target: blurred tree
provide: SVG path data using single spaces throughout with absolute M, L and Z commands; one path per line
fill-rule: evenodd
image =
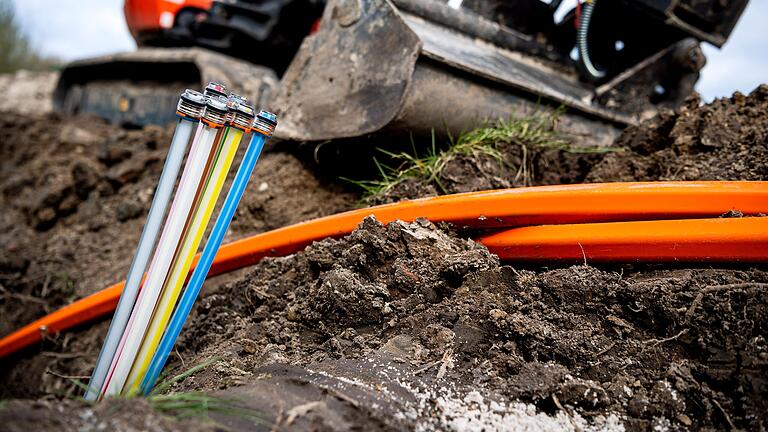
M 59 62 L 55 59 L 41 56 L 37 53 L 29 40 L 28 36 L 24 33 L 15 18 L 13 6 L 8 0 L 0 0 L 0 73 L 6 73 L 15 71 L 21 69 L 40 70 L 49 69 L 55 66 Z

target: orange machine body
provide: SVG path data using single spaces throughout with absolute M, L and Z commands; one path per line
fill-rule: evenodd
M 172 27 L 178 12 L 184 9 L 191 9 L 205 11 L 211 7 L 212 0 L 125 0 L 124 7 L 124 13 L 128 27 L 134 39 L 138 42 L 142 39 L 142 34 L 153 33 L 157 33 Z

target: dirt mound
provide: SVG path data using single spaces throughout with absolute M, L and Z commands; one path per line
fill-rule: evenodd
M 677 112 L 668 111 L 638 125 L 627 128 L 617 140 L 613 152 L 585 152 L 576 147 L 550 148 L 545 145 L 533 145 L 525 139 L 496 143 L 493 154 L 478 152 L 449 158 L 435 178 L 413 177 L 398 183 L 369 199 L 371 205 L 445 194 L 514 187 L 591 182 L 682 180 L 768 180 L 768 85 L 762 85 L 746 96 L 737 92 L 730 98 L 723 98 L 702 106 L 698 98 L 692 98 Z
M 116 399 L 96 405 L 91 405 L 81 401 L 68 400 L 50 401 L 38 401 L 33 404 L 23 401 L 11 401 L 0 408 L 0 422 L 3 426 L 3 430 L 9 432 L 27 432 L 31 430 L 100 431 L 110 430 L 133 431 L 159 431 L 178 432 L 185 431 L 199 432 L 216 430 L 215 426 L 194 420 L 176 421 L 158 413 L 147 404 L 138 400 L 129 401 Z
M 46 114 L 53 111 L 53 93 L 59 77 L 59 72 L 45 72 L 22 70 L 13 73 L 0 74 L 0 88 L 4 89 L 3 98 L 0 98 L 0 111 L 12 111 L 18 113 L 31 115 L 36 114 Z
M 759 270 L 691 269 L 619 273 L 581 266 L 549 271 L 525 271 L 502 265 L 483 246 L 433 227 L 429 222 L 380 224 L 369 218 L 353 234 L 341 240 L 323 240 L 290 257 L 263 260 L 248 275 L 203 300 L 179 344 L 179 356 L 190 365 L 218 355 L 223 361 L 180 384 L 179 390 L 226 388 L 233 385 L 270 386 L 260 380 L 280 380 L 263 369 L 271 365 L 290 365 L 304 368 L 289 371 L 290 380 L 303 382 L 304 389 L 333 387 L 332 383 L 319 383 L 313 374 L 322 371 L 336 381 L 356 378 L 346 369 L 363 368 L 357 379 L 399 389 L 413 400 L 400 398 L 386 403 L 361 395 L 350 407 L 368 423 L 400 427 L 393 413 L 416 411 L 408 426 L 433 424 L 432 414 L 439 411 L 440 387 L 449 388 L 453 399 L 463 401 L 473 390 L 506 409 L 511 402 L 531 403 L 539 412 L 554 414 L 561 408 L 567 414 L 602 424 L 613 415 L 633 429 L 646 430 L 658 426 L 689 427 L 764 427 L 768 347 L 764 342 L 768 321 L 768 307 L 765 300 L 768 273 Z M 257 409 L 281 399 L 293 401 L 290 391 L 273 390 Z M 378 370 L 393 370 L 391 376 L 365 377 Z M 448 421 L 453 413 L 445 411 L 439 419 Z M 429 409 L 417 409 L 419 403 L 428 404 Z M 321 414 L 318 422 L 332 422 Z
M 398 181 L 371 196 L 366 198 L 367 204 L 374 205 L 438 195 L 528 186 L 583 183 L 591 168 L 602 159 L 605 149 L 596 148 L 587 150 L 571 146 L 558 138 L 552 132 L 552 139 L 557 140 L 556 145 L 533 142 L 523 137 L 483 145 L 478 150 L 458 151 L 448 150 L 443 154 L 438 172 L 408 177 Z M 540 128 L 541 120 L 533 118 L 531 128 Z
M 722 98 L 706 105 L 699 105 L 699 99 L 692 99 L 676 113 L 667 112 L 638 126 L 628 128 L 617 140 L 617 145 L 626 148 L 626 152 L 609 154 L 591 170 L 586 180 L 591 182 L 663 180 L 764 180 L 768 178 L 768 85 L 761 85 L 747 96 L 737 92 L 730 98 Z
M 216 420 L 235 429 L 330 430 L 511 430 L 525 426 L 533 430 L 767 429 L 768 345 L 765 340 L 768 323 L 768 272 L 765 266 L 720 268 L 618 267 L 523 268 L 507 266 L 461 232 L 424 221 L 383 225 L 369 218 L 349 237 L 323 240 L 292 256 L 266 259 L 250 269 L 208 283 L 168 365 L 171 375 L 216 356 L 218 362 L 174 385 L 173 391 L 200 390 L 234 398 L 264 415 L 259 425 L 227 413 L 215 414 Z M 4 291 L 0 300 L 0 331 L 8 331 L 51 309 L 123 277 L 149 204 L 171 129 L 150 128 L 116 133 L 97 121 L 50 116 L 31 120 L 8 114 L 0 125 L 2 208 L 0 271 Z M 499 146 L 507 164 L 487 153 L 453 158 L 441 173 L 441 186 L 452 192 L 533 184 L 662 179 L 766 179 L 767 86 L 747 96 L 738 95 L 701 107 L 696 103 L 627 130 L 618 143 L 625 151 L 606 155 L 577 154 L 561 149 L 531 153 L 515 142 Z M 262 157 L 229 236 L 238 237 L 351 207 L 354 199 L 335 183 L 321 178 L 286 144 Z M 3 363 L 3 398 L 81 392 L 67 377 L 88 377 L 108 325 L 104 323 L 64 334 Z M 49 426 L 29 419 L 57 417 L 85 426 L 111 419 L 109 410 L 75 403 L 7 402 L 0 411 L 4 424 L 16 429 Z M 431 184 L 414 180 L 401 183 L 385 200 L 444 193 Z M 142 401 L 119 405 L 130 417 L 112 424 L 129 427 L 158 418 Z M 168 421 L 155 427 L 172 431 L 180 425 Z
M 569 150 L 540 148 L 529 146 L 524 143 L 501 143 L 496 146 L 502 158 L 481 153 L 456 157 L 449 160 L 438 177 L 438 184 L 418 178 L 411 178 L 397 184 L 383 194 L 372 197 L 368 201 L 373 205 L 431 196 L 475 191 L 539 185 L 572 184 L 584 182 L 592 166 L 602 159 L 603 155 L 599 153 L 577 153 Z

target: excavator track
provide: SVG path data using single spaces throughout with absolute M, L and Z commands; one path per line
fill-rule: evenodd
M 275 91 L 278 81 L 274 72 L 270 69 L 200 48 L 142 48 L 135 52 L 112 55 L 73 62 L 64 69 L 54 92 L 54 106 L 56 110 L 71 114 L 95 114 L 113 123 L 131 126 L 141 126 L 149 124 L 165 124 L 173 121 L 176 103 L 181 92 L 186 88 L 200 88 L 210 81 L 224 81 L 232 91 L 244 96 L 257 106 L 263 106 Z

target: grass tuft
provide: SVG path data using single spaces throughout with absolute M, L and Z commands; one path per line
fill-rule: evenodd
M 255 421 L 263 421 L 261 413 L 255 410 L 241 406 L 239 399 L 209 395 L 199 391 L 191 391 L 189 392 L 179 392 L 161 395 L 150 395 L 146 399 L 150 406 L 155 410 L 171 417 L 178 419 L 193 417 L 209 419 L 211 413 L 216 413 L 243 418 Z
M 163 414 L 176 419 L 195 417 L 205 419 L 210 419 L 210 413 L 218 413 L 242 418 L 257 422 L 263 421 L 261 414 L 257 411 L 242 406 L 238 399 L 225 397 L 209 395 L 199 391 L 178 392 L 163 394 L 159 394 L 173 385 L 221 360 L 221 357 L 214 357 L 179 374 L 161 382 L 145 399 L 153 409 Z M 88 385 L 77 379 L 69 378 L 67 379 L 84 392 L 89 390 Z
M 150 393 L 150 395 L 156 395 L 166 390 L 174 384 L 183 380 L 192 375 L 193 375 L 202 370 L 221 360 L 221 357 L 213 357 L 198 365 L 194 366 L 179 374 L 166 380 L 162 381 L 154 387 Z
M 221 357 L 214 357 L 179 374 L 158 384 L 146 398 L 151 407 L 157 411 L 178 419 L 191 417 L 208 418 L 210 413 L 218 413 L 248 419 L 254 421 L 262 421 L 261 414 L 257 411 L 241 406 L 238 399 L 209 395 L 199 391 L 179 392 L 164 394 L 159 394 L 175 384 L 221 360 Z
M 518 170 L 514 180 L 530 184 L 533 176 L 532 152 L 538 150 L 559 150 L 574 153 L 601 153 L 617 151 L 611 148 L 576 146 L 555 133 L 554 126 L 560 111 L 553 114 L 540 112 L 527 117 L 512 118 L 491 123 L 462 134 L 455 141 L 449 132 L 447 149 L 441 151 L 437 149 L 435 135 L 433 130 L 431 144 L 424 155 L 419 154 L 411 137 L 412 153 L 403 152 L 394 153 L 381 149 L 377 149 L 395 163 L 391 166 L 386 165 L 374 158 L 374 162 L 379 169 L 380 178 L 372 180 L 361 180 L 343 179 L 363 189 L 366 198 L 374 198 L 385 194 L 404 181 L 410 179 L 433 185 L 443 194 L 449 193 L 441 182 L 441 174 L 450 161 L 460 156 L 489 157 L 495 160 L 500 164 L 510 166 L 507 158 L 500 148 L 501 145 L 519 145 L 522 155 L 522 160 L 519 167 L 509 167 Z

